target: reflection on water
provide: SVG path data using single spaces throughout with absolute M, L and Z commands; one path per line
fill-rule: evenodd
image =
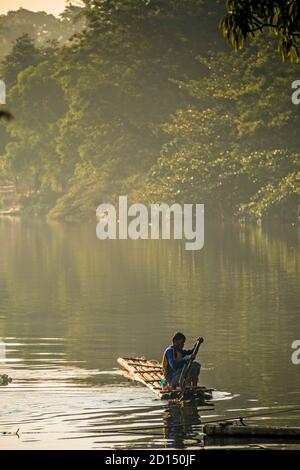
M 299 258 L 297 233 L 295 229 L 265 231 L 259 227 L 206 227 L 205 248 L 199 252 L 186 252 L 181 242 L 163 241 L 100 241 L 96 239 L 94 225 L 50 225 L 43 223 L 1 219 L 0 224 L 0 334 L 5 360 L 0 361 L 0 374 L 9 374 L 14 380 L 9 386 L 0 388 L 0 445 L 0 449 L 77 448 L 197 448 L 205 446 L 246 446 L 242 441 L 205 440 L 201 432 L 201 422 L 269 410 L 277 406 L 300 403 L 300 368 L 291 363 L 291 343 L 300 337 L 298 301 Z M 149 390 L 126 381 L 117 369 L 116 358 L 122 355 L 144 356 L 159 359 L 173 332 L 182 329 L 192 342 L 198 334 L 206 338 L 200 353 L 202 368 L 201 383 L 219 390 L 214 395 L 214 407 L 171 406 L 157 399 Z M 300 414 L 291 412 L 274 418 L 270 416 L 262 421 L 297 425 Z M 20 436 L 1 434 L 8 431 L 15 432 L 20 427 Z M 264 446 L 274 446 L 273 442 L 264 442 Z

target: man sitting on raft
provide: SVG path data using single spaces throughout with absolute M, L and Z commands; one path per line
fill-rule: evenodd
M 179 385 L 180 378 L 182 370 L 185 365 L 190 359 L 194 359 L 193 355 L 192 357 L 193 350 L 183 350 L 186 339 L 183 333 L 178 332 L 174 336 L 172 340 L 173 344 L 166 349 L 164 353 L 162 362 L 163 374 L 169 385 L 175 388 Z M 193 387 L 197 386 L 201 365 L 197 362 L 193 362 L 190 368 L 187 376 L 187 380 Z

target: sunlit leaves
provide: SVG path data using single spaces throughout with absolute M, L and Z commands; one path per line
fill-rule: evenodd
M 290 86 L 294 73 L 294 66 L 275 62 L 272 50 L 259 42 L 259 51 L 256 46 L 246 50 L 239 56 L 220 53 L 207 59 L 200 59 L 209 71 L 208 75 L 201 79 L 188 82 L 178 82 L 181 88 L 188 90 L 192 96 L 198 100 L 198 105 L 177 112 L 164 128 L 170 137 L 170 143 L 166 145 L 157 164 L 149 176 L 148 193 L 150 200 L 159 200 L 205 202 L 207 214 L 225 217 L 253 218 L 259 220 L 275 215 L 285 219 L 296 217 L 298 193 L 296 175 L 299 171 L 299 136 L 297 130 L 299 115 L 298 109 L 290 104 Z

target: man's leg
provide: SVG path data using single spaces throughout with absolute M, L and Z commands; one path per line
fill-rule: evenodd
M 198 383 L 199 373 L 200 375 L 201 365 L 197 362 L 193 362 L 188 376 L 191 381 L 192 386 L 196 387 Z
M 179 385 L 180 378 L 182 370 L 181 368 L 180 370 L 176 370 L 173 375 L 172 379 L 171 384 L 174 389 Z

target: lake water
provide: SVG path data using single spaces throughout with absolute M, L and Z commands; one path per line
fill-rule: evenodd
M 266 230 L 260 227 L 206 226 L 204 249 L 199 252 L 186 252 L 181 241 L 99 241 L 95 234 L 95 224 L 59 224 L 13 219 L 0 219 L 0 354 L 0 374 L 7 373 L 14 379 L 11 385 L 0 389 L 0 449 L 10 449 L 183 448 L 230 446 L 300 447 L 296 442 L 205 440 L 201 434 L 201 422 L 243 415 L 267 413 L 280 406 L 300 405 L 300 367 L 291 363 L 291 343 L 300 337 L 299 304 L 299 233 L 297 228 L 287 227 Z M 205 341 L 198 354 L 202 365 L 201 384 L 216 389 L 212 405 L 207 407 L 175 406 L 159 400 L 147 388 L 127 382 L 118 369 L 116 359 L 120 356 L 144 356 L 159 360 L 172 335 L 177 330 L 183 330 L 191 346 L 198 335 L 204 336 Z M 300 410 L 252 420 L 256 422 L 299 425 Z M 1 434 L 5 432 L 15 433 L 20 427 L 19 436 Z

